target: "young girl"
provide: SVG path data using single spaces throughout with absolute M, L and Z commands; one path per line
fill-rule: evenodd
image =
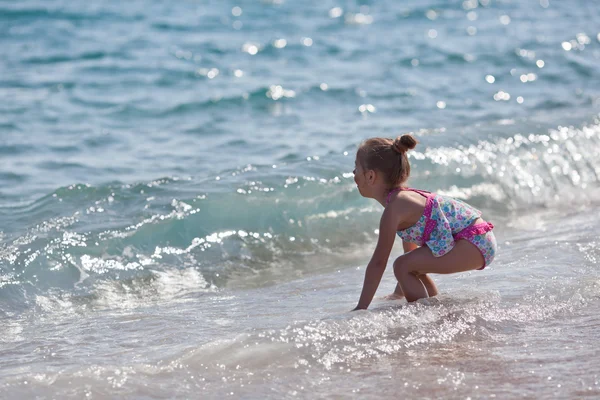
M 481 219 L 481 212 L 463 202 L 444 196 L 404 186 L 410 174 L 410 167 L 406 152 L 416 146 L 417 142 L 413 136 L 406 134 L 395 139 L 375 138 L 366 140 L 358 149 L 355 163 L 354 178 L 361 196 L 375 199 L 385 208 L 380 223 L 378 243 L 366 270 L 362 292 L 356 310 L 367 308 L 372 301 L 386 267 L 396 234 L 402 238 L 405 253 L 394 261 L 394 272 L 398 282 L 393 298 L 405 297 L 408 302 L 437 295 L 437 287 L 427 273 L 447 274 L 484 268 L 492 262 L 496 252 L 496 241 L 492 230 L 494 225 Z

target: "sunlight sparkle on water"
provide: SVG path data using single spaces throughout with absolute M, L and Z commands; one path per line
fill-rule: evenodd
M 576 36 L 577 42 L 581 45 L 586 45 L 591 43 L 591 40 L 589 36 L 588 36 L 584 33 L 578 33 Z
M 474 9 L 478 7 L 478 1 L 476 0 L 464 0 L 462 4 L 463 9 L 468 10 Z
M 373 16 L 364 14 L 362 13 L 359 13 L 355 14 L 347 14 L 345 20 L 346 24 L 366 25 L 371 24 L 373 21 Z
M 500 91 L 493 95 L 494 100 L 499 101 L 506 101 L 510 100 L 510 94 L 506 92 L 502 91 Z
M 255 55 L 258 53 L 259 49 L 259 47 L 255 44 L 249 43 L 245 43 L 242 48 L 242 51 L 246 52 L 251 55 Z
M 273 42 L 273 46 L 280 49 L 286 47 L 287 43 L 286 39 L 278 39 L 274 41 Z
M 343 13 L 343 12 L 342 8 L 339 7 L 335 7 L 329 10 L 329 14 L 330 18 L 339 18 Z
M 201 76 L 205 76 L 209 79 L 213 79 L 217 76 L 219 75 L 220 71 L 216 68 L 210 68 L 212 69 L 204 68 L 201 68 L 197 69 L 196 73 Z
M 363 104 L 358 107 L 359 112 L 363 113 L 363 114 L 368 112 L 369 113 L 374 113 L 376 110 L 375 106 L 374 106 L 371 104 Z
M 523 83 L 535 81 L 537 79 L 537 75 L 533 73 L 530 73 L 526 74 L 522 74 L 520 77 L 521 82 L 523 82 Z
M 438 14 L 435 10 L 431 10 L 431 9 L 426 12 L 426 17 L 431 20 L 434 20 L 438 18 Z

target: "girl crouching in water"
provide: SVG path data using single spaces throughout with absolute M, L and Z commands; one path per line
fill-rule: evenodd
M 428 273 L 447 274 L 484 268 L 492 262 L 497 249 L 492 224 L 483 220 L 480 211 L 463 202 L 441 195 L 406 187 L 405 183 L 410 174 L 410 167 L 406 152 L 418 143 L 412 135 L 405 134 L 395 140 L 384 138 L 372 138 L 365 141 L 358 149 L 355 162 L 354 179 L 361 195 L 378 201 L 384 208 L 380 223 L 378 242 L 366 270 L 362 292 L 356 309 L 367 309 L 374 296 L 386 267 L 396 234 L 403 240 L 404 253 L 394 261 L 394 273 L 398 281 L 393 297 L 398 298 L 405 296 L 408 302 L 437 295 L 438 289 Z

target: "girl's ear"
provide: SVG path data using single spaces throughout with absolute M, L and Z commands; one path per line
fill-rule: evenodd
M 367 183 L 371 185 L 375 183 L 376 177 L 376 171 L 374 170 L 368 170 L 366 174 L 366 177 Z

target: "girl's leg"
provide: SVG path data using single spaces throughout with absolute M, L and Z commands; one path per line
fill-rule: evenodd
M 438 294 L 438 290 L 435 284 L 429 275 L 424 274 L 418 276 L 425 288 L 429 297 L 433 297 Z M 399 282 L 398 282 L 395 289 L 393 293 L 384 297 L 384 299 L 389 300 L 396 300 L 404 298 L 404 293 L 401 286 Z
M 418 276 L 425 288 L 429 297 L 433 297 L 437 295 L 438 291 L 437 287 L 431 278 L 431 277 L 425 274 L 423 274 Z
M 397 283 L 396 287 L 393 293 L 384 297 L 387 300 L 395 300 L 404 298 L 404 294 L 400 285 L 400 283 Z
M 459 240 L 450 252 L 441 257 L 434 257 L 430 249 L 426 246 L 421 247 L 399 257 L 394 261 L 394 272 L 397 279 L 407 300 L 411 302 L 419 299 L 428 297 L 428 291 L 424 283 L 420 277 L 425 274 L 432 273 L 444 274 L 467 271 L 479 268 L 484 265 L 484 259 L 478 248 L 467 240 Z M 428 277 L 425 282 L 429 281 L 434 284 Z M 430 288 L 433 290 L 435 285 Z

